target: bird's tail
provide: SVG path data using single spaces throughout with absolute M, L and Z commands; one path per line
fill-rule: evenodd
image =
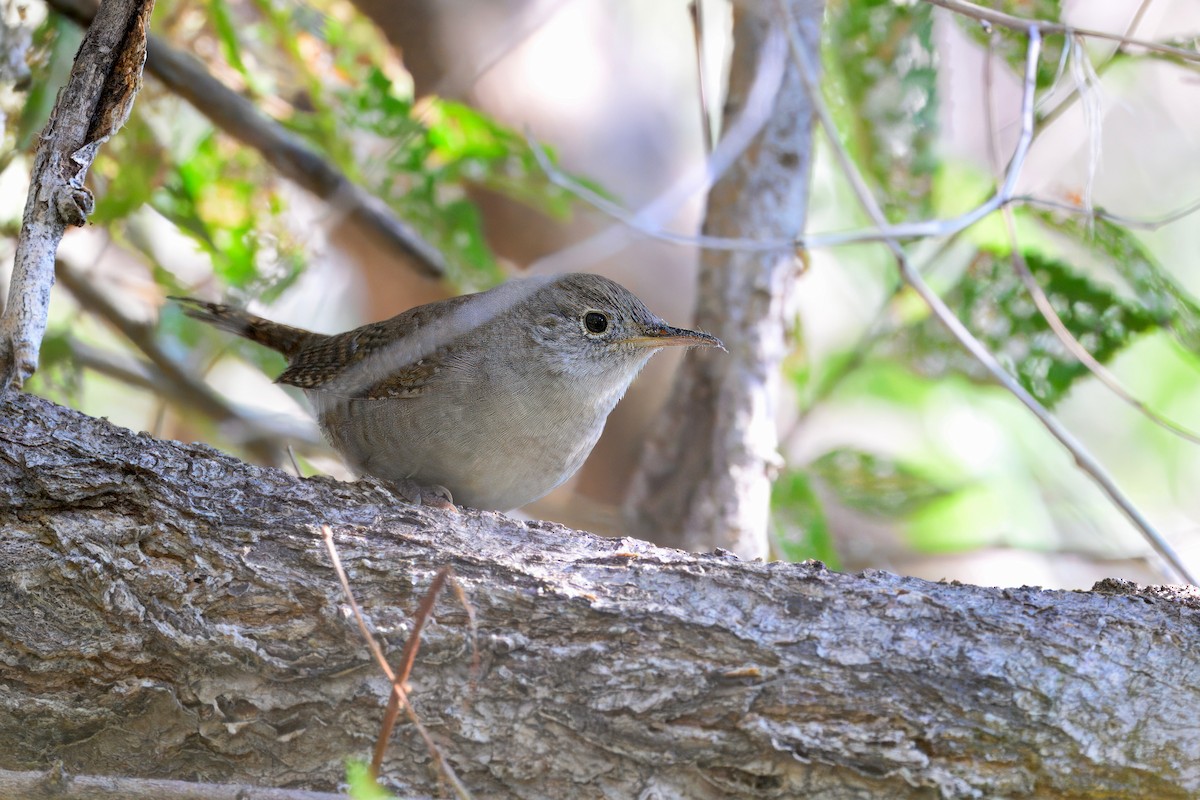
M 323 336 L 306 330 L 274 322 L 251 314 L 231 306 L 183 297 L 169 297 L 179 304 L 186 315 L 265 346 L 283 354 L 289 361 L 306 346 Z

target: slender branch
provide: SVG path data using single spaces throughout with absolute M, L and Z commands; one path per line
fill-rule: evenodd
M 345 800 L 345 796 L 339 793 L 254 786 L 242 784 L 208 783 L 163 779 L 68 774 L 59 767 L 42 772 L 0 770 L 0 800 Z
M 37 370 L 38 354 L 46 327 L 56 250 L 68 225 L 84 225 L 95 201 L 83 183 L 99 147 L 125 123 L 140 85 L 146 54 L 146 34 L 154 0 L 106 0 L 81 43 L 70 76 L 56 102 L 37 149 L 15 255 L 7 305 L 0 316 L 0 393 L 19 388 Z
M 1193 62 L 1200 62 L 1200 52 L 1156 42 L 1134 38 L 1128 35 L 1075 27 L 1067 24 L 1053 21 L 1031 19 L 1008 14 L 961 0 L 924 0 L 929 3 L 991 24 L 1021 32 L 1036 29 L 1041 37 L 1050 34 L 1062 34 L 1068 36 L 1078 36 L 1116 42 L 1123 46 L 1133 46 Z
M 252 102 L 234 92 L 212 76 L 198 60 L 175 49 L 158 37 L 150 36 L 145 69 L 168 88 L 185 99 L 226 133 L 260 152 L 264 159 L 282 175 L 323 200 L 350 223 L 369 234 L 400 255 L 419 272 L 429 277 L 442 279 L 446 273 L 445 260 L 441 253 L 395 215 L 384 202 L 353 182 L 318 153 L 259 110 Z M 95 13 L 95 3 L 90 0 L 48 0 L 49 6 L 78 24 L 87 28 Z
M 1004 369 L 983 343 L 976 338 L 914 268 L 903 249 L 893 237 L 883 240 L 895 257 L 903 280 L 916 291 L 934 315 L 1001 385 L 1022 403 L 1073 457 L 1077 464 L 1123 513 L 1159 555 L 1188 583 L 1198 583 L 1193 574 L 1162 536 L 1120 489 L 1102 466 L 1073 434 Z M 792 55 L 797 64 L 833 151 L 862 208 L 881 230 L 886 226 L 886 219 L 880 206 L 840 141 L 830 113 L 822 98 L 815 77 L 815 70 L 797 39 L 793 23 L 787 26 Z M 1022 106 L 1022 133 L 1008 168 L 1009 174 L 1004 186 L 1014 185 L 1033 135 L 1036 68 L 1041 48 L 1041 35 L 1038 25 L 1028 25 L 1029 40 Z M 777 5 L 786 18 L 791 16 L 782 0 L 777 0 Z
M 392 684 L 392 696 L 398 696 L 409 719 L 422 738 L 440 774 L 450 785 L 461 800 L 470 800 L 471 796 L 437 746 L 409 701 L 404 681 L 390 666 L 379 644 L 371 633 L 350 585 L 348 577 L 342 565 L 330 526 L 324 524 L 321 529 L 323 540 L 347 602 L 350 607 L 364 641 L 368 646 L 377 665 Z M 411 662 L 406 660 L 405 673 L 411 668 Z M 411 654 L 415 658 L 415 647 Z M 373 770 L 378 768 L 373 762 Z M 409 652 L 406 644 L 405 653 Z
M 1019 247 L 1015 216 L 1010 208 L 1005 208 L 1003 214 L 1011 245 L 1011 253 L 1014 270 L 1031 296 L 1041 315 L 1066 349 L 1115 395 L 1155 424 L 1176 435 L 1195 444 L 1200 444 L 1200 435 L 1154 411 L 1136 397 L 1121 384 L 1119 380 L 1084 347 L 1064 323 L 1030 269 Z

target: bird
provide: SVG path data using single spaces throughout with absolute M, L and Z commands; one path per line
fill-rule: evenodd
M 667 346 L 726 348 L 711 334 L 670 326 L 620 283 L 596 274 L 573 273 L 511 280 L 492 289 L 415 307 L 391 318 L 331 336 L 274 322 L 228 305 L 186 297 L 172 297 L 189 316 L 282 353 L 288 365 L 275 382 L 304 390 L 326 439 L 352 469 L 389 487 L 405 501 L 423 505 L 505 511 L 529 504 L 563 483 L 579 469 L 598 440 L 611 411 L 652 355 Z

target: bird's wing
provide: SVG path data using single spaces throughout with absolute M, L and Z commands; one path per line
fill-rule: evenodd
M 372 323 L 341 334 L 324 337 L 297 353 L 276 381 L 308 390 L 330 391 L 354 399 L 388 399 L 418 396 L 440 371 L 446 347 L 462 332 L 451 328 L 439 331 L 437 325 L 468 299 L 467 295 L 414 308 L 388 320 Z

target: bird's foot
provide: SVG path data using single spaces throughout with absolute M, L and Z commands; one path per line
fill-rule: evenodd
M 362 479 L 398 497 L 404 501 L 412 504 L 452 511 L 457 511 L 452 495 L 449 490 L 440 485 L 424 485 L 411 479 L 385 480 L 369 475 L 364 475 Z

